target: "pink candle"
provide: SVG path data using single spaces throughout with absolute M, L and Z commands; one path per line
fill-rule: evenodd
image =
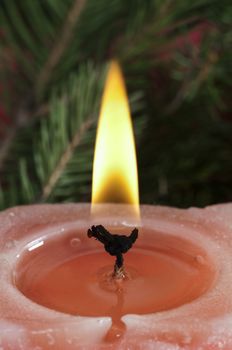
M 228 204 L 209 207 L 205 209 L 195 209 L 183 210 L 165 207 L 141 206 L 141 218 L 140 235 L 133 248 L 125 257 L 125 265 L 129 276 L 127 280 L 113 283 L 109 281 L 109 273 L 113 270 L 114 259 L 104 252 L 97 241 L 87 238 L 86 231 L 93 222 L 89 214 L 89 205 L 69 204 L 71 205 L 47 205 L 18 207 L 7 210 L 0 215 L 1 226 L 0 233 L 0 272 L 1 276 L 0 293 L 0 343 L 3 349 L 75 349 L 85 345 L 87 349 L 98 348 L 126 349 L 138 346 L 143 349 L 231 349 L 232 345 L 230 313 L 232 309 L 231 286 L 231 265 L 232 206 Z M 127 206 L 119 205 L 105 205 L 105 216 L 101 218 L 101 223 L 107 227 L 116 228 L 126 235 L 131 229 L 130 224 L 131 218 L 125 215 Z

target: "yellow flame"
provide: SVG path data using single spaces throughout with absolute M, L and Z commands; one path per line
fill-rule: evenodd
M 137 167 L 135 145 L 127 95 L 122 73 L 117 62 L 113 61 L 110 66 L 106 80 L 102 101 L 99 120 L 96 140 L 93 170 L 92 201 L 92 206 L 97 203 L 104 203 L 108 202 L 115 203 L 124 203 L 133 205 L 134 212 L 139 217 L 139 204 L 138 181 Z

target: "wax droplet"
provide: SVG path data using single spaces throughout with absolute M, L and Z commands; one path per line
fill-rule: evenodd
M 82 241 L 78 238 L 73 238 L 70 240 L 70 244 L 72 248 L 76 248 L 79 247 L 79 246 L 81 242 Z
M 108 343 L 114 342 L 120 339 L 124 334 L 126 330 L 126 326 L 122 320 L 120 319 L 111 320 L 113 321 L 113 323 L 111 327 L 105 336 L 104 341 L 105 343 L 110 342 Z
M 195 258 L 197 263 L 201 264 L 199 265 L 204 265 L 205 264 L 205 260 L 203 256 L 199 255 L 198 254 Z

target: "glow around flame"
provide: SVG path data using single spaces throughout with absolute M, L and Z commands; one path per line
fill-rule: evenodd
M 132 126 L 127 95 L 123 77 L 119 66 L 116 62 L 112 62 L 109 69 L 106 81 L 103 95 L 97 132 L 93 170 L 92 203 L 92 208 L 94 208 L 94 204 L 110 202 L 113 203 L 124 203 L 133 205 L 134 212 L 139 216 L 139 204 L 138 181 L 136 155 Z

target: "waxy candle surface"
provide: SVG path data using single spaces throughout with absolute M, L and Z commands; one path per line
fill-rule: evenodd
M 186 241 L 163 235 L 159 232 L 141 228 L 140 233 L 140 240 L 125 257 L 125 279 L 117 279 L 113 277 L 113 267 L 115 258 L 110 257 L 97 242 L 90 242 L 83 237 L 83 233 L 87 231 L 86 226 L 77 231 L 73 230 L 55 239 L 40 242 L 36 241 L 22 257 L 16 273 L 16 285 L 27 297 L 44 306 L 74 315 L 91 316 L 110 316 L 117 323 L 126 314 L 145 314 L 170 309 L 188 302 L 202 294 L 210 285 L 214 277 L 212 266 L 202 250 Z M 124 233 L 129 228 L 121 227 L 120 231 Z
M 182 210 L 164 207 L 141 206 L 141 223 L 139 238 L 134 247 L 125 257 L 126 270 L 128 278 L 118 284 L 111 280 L 114 258 L 107 255 L 97 241 L 88 238 L 85 231 L 93 222 L 89 214 L 89 205 L 71 204 L 69 205 L 48 205 L 19 207 L 7 210 L 0 215 L 1 224 L 0 233 L 0 271 L 1 275 L 0 294 L 0 345 L 4 349 L 74 349 L 83 347 L 88 349 L 123 349 L 132 348 L 172 350 L 185 349 L 232 349 L 232 322 L 231 313 L 232 307 L 231 288 L 232 266 L 231 262 L 232 250 L 232 205 L 228 204 L 199 209 Z M 129 233 L 133 226 L 131 218 L 126 215 L 126 205 L 104 205 L 104 212 L 99 223 L 125 234 Z

